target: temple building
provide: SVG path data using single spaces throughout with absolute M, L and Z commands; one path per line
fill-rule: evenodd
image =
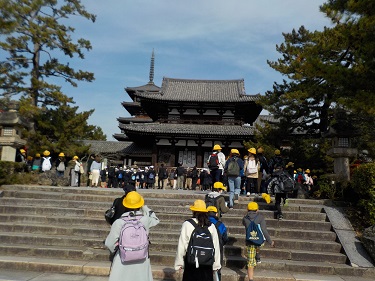
M 258 95 L 246 95 L 244 80 L 197 80 L 163 77 L 161 88 L 153 83 L 154 63 L 154 52 L 152 55 L 149 82 L 145 85 L 137 87 L 128 87 L 124 89 L 132 101 L 121 103 L 131 116 L 127 118 L 123 117 L 118 118 L 121 133 L 113 136 L 119 141 L 132 142 L 131 146 L 121 152 L 125 165 L 131 165 L 135 162 L 139 165 L 156 165 L 163 163 L 168 166 L 176 166 L 178 162 L 188 167 L 205 167 L 207 159 L 215 144 L 219 144 L 223 149 L 224 154 L 228 155 L 231 148 L 239 149 L 242 155 L 246 153 L 242 142 L 251 140 L 254 134 L 254 124 L 263 108 L 257 103 Z M 138 150 L 129 148 L 134 145 Z

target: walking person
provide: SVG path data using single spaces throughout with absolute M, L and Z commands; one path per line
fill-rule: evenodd
M 225 161 L 225 157 L 224 153 L 220 152 L 222 151 L 221 145 L 215 144 L 213 148 L 213 152 L 212 153 L 209 157 L 207 161 L 207 163 L 212 179 L 212 183 L 214 183 L 218 181 L 222 181 L 222 177 L 224 169 Z
M 230 209 L 226 206 L 226 202 L 224 197 L 222 194 L 223 191 L 226 191 L 226 187 L 224 186 L 222 182 L 215 182 L 213 186 L 213 191 L 207 194 L 206 193 L 205 200 L 206 206 L 214 206 L 218 209 L 217 210 L 219 221 L 222 216 L 222 214 L 227 213 Z
M 164 163 L 162 163 L 158 171 L 158 189 L 164 189 L 165 185 L 166 187 L 166 182 L 168 178 L 168 175 L 167 170 L 164 166 Z
M 238 198 L 240 194 L 241 190 L 241 170 L 245 169 L 244 168 L 244 164 L 243 161 L 240 157 L 240 152 L 236 149 L 231 149 L 230 157 L 228 159 L 225 164 L 224 172 L 226 175 L 228 180 L 229 192 L 229 200 L 228 207 L 233 210 L 234 203 L 238 203 Z
M 209 220 L 205 202 L 202 200 L 196 200 L 190 209 L 193 213 L 192 218 L 185 221 L 182 225 L 174 266 L 176 270 L 184 270 L 183 274 L 182 281 L 213 281 L 213 271 L 217 271 L 221 268 L 220 257 L 220 247 L 218 233 L 214 224 L 212 224 Z M 190 259 L 190 251 L 188 248 L 190 240 L 196 230 L 204 232 L 206 237 L 211 237 L 211 239 L 206 239 L 204 240 L 212 241 L 211 246 L 206 248 L 210 253 L 210 255 L 206 254 L 205 256 L 211 256 L 212 252 L 214 252 L 214 259 L 210 258 L 210 263 L 200 265 L 198 257 L 192 261 Z
M 209 219 L 210 220 L 212 224 L 214 224 L 218 232 L 219 241 L 220 247 L 220 260 L 221 264 L 223 264 L 224 258 L 224 245 L 229 241 L 228 237 L 227 228 L 224 223 L 219 220 L 219 216 L 217 208 L 214 206 L 208 206 L 207 208 Z M 218 280 L 216 281 L 221 281 L 221 269 L 219 269 L 218 271 L 217 269 Z
M 247 161 L 245 162 L 245 166 L 246 186 L 246 194 L 247 196 L 254 195 L 256 194 L 257 190 L 260 165 L 258 158 L 256 154 L 256 149 L 251 147 L 248 151 L 249 153 Z
M 91 165 L 90 170 L 90 171 L 92 178 L 91 183 L 92 187 L 98 187 L 100 175 L 101 167 L 101 163 L 100 156 L 98 155 L 96 155 L 94 160 Z
M 287 196 L 288 192 L 292 192 L 295 188 L 295 182 L 290 176 L 288 172 L 284 171 L 282 166 L 276 166 L 274 167 L 274 171 L 272 175 L 272 178 L 269 183 L 267 188 L 268 194 L 275 194 L 275 215 L 278 220 L 283 220 L 283 215 L 281 207 L 282 200 L 285 207 L 288 203 Z
M 125 279 L 135 281 L 152 281 L 153 279 L 150 260 L 149 256 L 142 260 L 129 262 L 122 262 L 120 255 L 121 250 L 117 250 L 120 241 L 121 241 L 120 237 L 121 231 L 127 220 L 135 219 L 139 221 L 145 229 L 148 235 L 150 228 L 158 224 L 159 220 L 154 212 L 145 205 L 143 197 L 137 191 L 130 191 L 122 201 L 124 206 L 128 211 L 122 214 L 121 218 L 116 220 L 112 225 L 110 232 L 105 241 L 105 245 L 109 249 L 111 253 L 115 253 L 109 277 L 109 281 L 117 281 Z
M 176 185 L 177 189 L 183 189 L 185 188 L 184 183 L 186 170 L 185 169 L 182 165 L 181 163 L 178 163 L 176 170 L 177 179 L 177 183 Z
M 258 212 L 259 208 L 257 202 L 250 202 L 247 206 L 247 214 L 243 218 L 242 223 L 245 227 L 246 234 L 248 231 L 248 229 L 252 221 L 256 225 L 260 225 L 261 230 L 266 241 L 274 248 L 274 242 L 271 238 L 268 232 L 265 219 L 264 219 L 263 215 Z M 246 238 L 247 258 L 247 269 L 248 277 L 249 281 L 253 281 L 254 273 L 254 268 L 257 264 L 261 262 L 260 257 L 260 247 L 264 245 L 259 246 L 257 245 L 247 239 Z
M 199 174 L 198 170 L 196 166 L 195 165 L 192 169 L 191 173 L 192 181 L 192 190 L 196 190 L 198 178 L 199 178 Z
M 262 147 L 261 147 L 257 149 L 257 155 L 259 162 L 259 166 L 260 166 L 258 174 L 257 187 L 257 193 L 260 194 L 262 193 L 266 193 L 265 179 L 267 178 L 269 173 L 268 164 L 267 160 L 263 153 L 264 151 Z
M 62 152 L 60 153 L 59 154 L 55 164 L 56 168 L 57 177 L 63 177 L 66 168 L 65 159 L 65 154 Z
M 69 160 L 68 166 L 69 166 L 70 184 L 71 186 L 75 187 L 79 186 L 80 178 L 80 167 L 81 163 L 77 160 L 79 159 L 78 156 L 74 156 L 70 162 Z

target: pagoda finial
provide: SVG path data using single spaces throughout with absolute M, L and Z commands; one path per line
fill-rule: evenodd
M 153 84 L 154 74 L 154 63 L 155 59 L 154 50 L 153 48 L 152 54 L 150 68 L 149 80 L 149 84 Z

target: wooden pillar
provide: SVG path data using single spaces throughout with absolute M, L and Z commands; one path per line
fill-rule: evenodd
M 156 143 L 154 143 L 152 149 L 152 156 L 151 163 L 154 167 L 156 165 L 158 157 L 157 158 L 158 154 L 158 149 Z

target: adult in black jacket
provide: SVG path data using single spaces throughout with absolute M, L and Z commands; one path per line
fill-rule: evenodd
M 121 217 L 121 215 L 127 211 L 128 211 L 126 207 L 123 205 L 123 201 L 127 194 L 132 191 L 136 191 L 136 189 L 134 185 L 126 185 L 123 189 L 125 193 L 123 196 L 115 199 L 112 205 L 113 206 L 115 207 L 115 212 L 113 217 L 110 223 L 112 225 L 114 221 Z
M 168 177 L 167 169 L 165 168 L 163 163 L 162 163 L 158 171 L 158 189 L 164 189 L 164 184 L 166 181 L 166 180 Z

